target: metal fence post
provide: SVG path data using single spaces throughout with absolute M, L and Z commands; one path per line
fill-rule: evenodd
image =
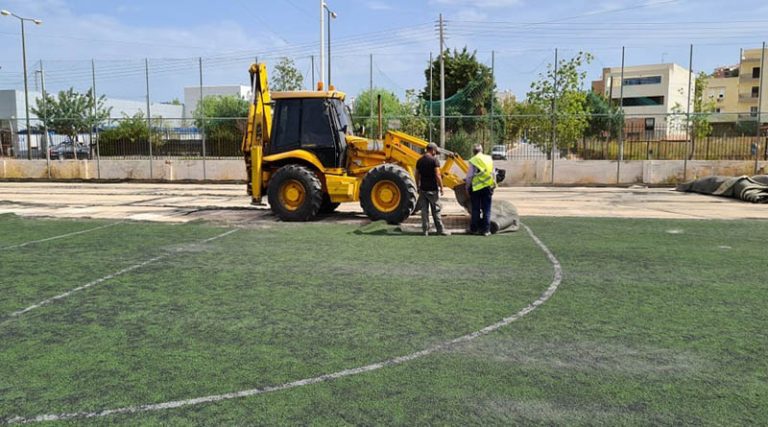
M 100 170 L 100 156 L 99 135 L 98 124 L 95 129 L 96 147 L 97 174 L 97 179 L 101 179 Z M 95 107 L 95 102 L 97 98 L 96 91 L 96 83 L 95 64 L 95 60 L 92 59 L 91 63 L 92 67 L 92 90 L 94 98 L 94 109 Z
M 44 140 L 45 142 L 44 146 L 45 152 L 47 169 L 47 173 L 48 179 L 51 179 L 50 149 L 50 143 L 48 130 L 47 125 L 47 101 L 45 85 L 45 79 L 44 74 L 43 61 L 41 60 L 39 64 L 40 69 L 43 104 L 44 113 L 43 114 L 44 118 L 42 122 L 43 126 L 44 138 L 40 141 Z M 0 148 L 0 154 L 2 154 L 2 150 Z
M 491 88 L 490 111 L 490 144 L 492 148 L 495 145 L 494 138 L 494 109 L 495 87 L 495 52 L 493 49 L 491 52 Z
M 373 98 L 374 97 L 373 90 L 373 54 L 369 54 L 369 112 L 370 138 L 373 139 L 375 138 L 375 134 L 373 130 L 374 103 Z
M 624 82 L 625 64 L 625 47 L 622 46 L 621 64 L 620 81 L 620 98 L 619 105 L 621 110 L 623 123 L 622 128 L 618 135 L 619 141 L 617 160 L 617 173 L 616 180 L 617 186 L 621 181 L 621 166 L 624 156 L 624 134 L 626 126 L 626 116 L 623 109 Z
M 145 68 L 146 90 L 146 96 L 147 118 L 148 135 L 149 155 L 149 165 L 150 179 L 153 179 L 153 171 L 152 140 L 151 142 L 152 134 L 151 123 L 150 100 L 149 71 L 148 60 L 149 59 L 145 58 Z
M 691 156 L 691 118 L 691 96 L 692 84 L 693 70 L 692 66 L 693 56 L 693 44 L 691 44 L 689 54 L 689 67 L 688 90 L 687 104 L 686 125 L 686 149 L 684 155 L 684 172 L 683 181 L 687 181 L 688 161 L 688 157 Z
M 205 125 L 205 121 L 201 116 L 201 126 L 200 133 L 201 131 L 202 148 L 202 158 L 203 176 L 203 180 L 207 180 L 206 163 L 206 142 Z M 199 99 L 197 108 L 202 108 L 203 102 L 203 76 L 202 59 L 203 58 L 199 57 Z
M 760 69 L 760 74 L 758 94 L 758 105 L 756 123 L 756 143 L 757 149 L 755 155 L 754 174 L 758 174 L 759 159 L 760 155 L 766 153 L 766 146 L 761 151 L 760 134 L 760 130 L 762 122 L 762 104 L 764 87 L 763 86 L 763 77 L 765 73 L 765 54 L 766 44 L 764 41 L 762 45 Z
M 553 85 L 552 110 L 552 134 L 551 161 L 551 184 L 554 185 L 555 181 L 555 157 L 557 142 L 557 118 L 556 114 L 557 108 L 557 101 L 556 103 L 558 86 L 558 49 L 555 47 L 555 58 L 554 62 Z
M 429 64 L 429 117 L 429 121 L 428 132 L 429 130 L 428 142 L 433 143 L 433 81 L 433 55 L 430 51 Z

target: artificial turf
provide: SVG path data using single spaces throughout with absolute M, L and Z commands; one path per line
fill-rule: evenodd
M 355 226 L 317 223 L 245 229 L 209 243 L 199 243 L 227 230 L 205 223 L 178 225 L 123 223 L 66 238 L 0 252 L 0 421 L 46 414 L 92 411 L 184 399 L 281 384 L 401 356 L 482 328 L 520 310 L 539 296 L 552 280 L 552 265 L 525 232 L 483 238 L 472 236 L 433 237 L 354 234 Z M 768 222 L 530 218 L 524 220 L 563 263 L 564 283 L 545 305 L 512 325 L 473 341 L 401 365 L 336 380 L 273 393 L 174 409 L 66 421 L 61 424 L 403 424 L 765 424 L 768 420 L 767 333 L 768 272 L 762 267 L 760 252 L 768 232 Z M 0 247 L 106 224 L 93 221 L 33 220 L 0 216 Z M 14 318 L 7 314 L 160 254 L 160 260 Z

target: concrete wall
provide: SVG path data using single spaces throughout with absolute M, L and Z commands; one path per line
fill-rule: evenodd
M 150 172 L 150 160 L 102 160 L 98 162 L 94 160 L 52 160 L 50 164 L 50 179 L 72 179 L 143 180 L 161 180 L 170 181 L 193 180 L 231 181 L 236 180 L 244 181 L 246 178 L 244 161 L 239 159 L 227 160 L 206 160 L 205 165 L 205 175 L 202 160 L 152 160 Z M 46 160 L 32 160 L 0 159 L 0 178 L 7 179 L 49 179 Z
M 688 161 L 685 176 L 685 162 L 659 160 L 622 162 L 619 168 L 617 161 L 606 161 L 554 160 L 554 183 L 558 185 L 616 185 L 619 172 L 619 184 L 671 185 L 684 181 L 712 175 L 738 176 L 754 174 L 754 161 Z M 51 161 L 50 174 L 51 179 L 68 179 L 89 180 L 98 178 L 112 180 L 162 180 L 166 181 L 203 180 L 203 160 L 152 160 L 152 171 L 150 175 L 150 160 L 57 160 Z M 551 185 L 553 162 L 546 160 L 510 160 L 495 162 L 496 167 L 506 169 L 506 178 L 502 186 Z M 45 160 L 34 160 L 0 159 L 0 179 L 48 179 L 48 170 Z M 213 181 L 242 181 L 246 179 L 244 162 L 239 159 L 226 160 L 206 160 L 205 165 L 205 179 Z M 759 162 L 758 174 L 768 174 L 768 162 Z

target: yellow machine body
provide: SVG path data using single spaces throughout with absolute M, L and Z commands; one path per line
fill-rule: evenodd
M 360 201 L 365 212 L 373 219 L 385 219 L 390 222 L 399 222 L 409 215 L 415 207 L 415 187 L 414 180 L 416 164 L 429 142 L 402 132 L 388 131 L 382 141 L 365 139 L 345 132 L 343 164 L 338 167 L 326 167 L 317 155 L 310 150 L 301 148 L 268 155 L 273 128 L 273 101 L 312 99 L 344 100 L 345 94 L 336 90 L 314 91 L 269 92 L 265 64 L 255 64 L 250 67 L 253 96 L 242 146 L 249 178 L 248 191 L 254 203 L 261 203 L 262 196 L 270 192 L 270 207 L 282 218 L 288 220 L 310 220 L 318 213 L 315 207 L 304 213 L 304 203 L 317 202 L 316 186 L 320 185 L 324 205 L 333 208 L 340 203 Z M 468 169 L 468 163 L 457 154 L 441 149 L 444 158 L 440 170 L 444 186 L 463 192 L 463 181 Z M 462 194 L 456 196 L 462 202 Z M 276 178 L 280 183 L 273 183 Z

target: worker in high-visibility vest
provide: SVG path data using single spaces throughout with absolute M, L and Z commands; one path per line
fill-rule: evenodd
M 472 234 L 479 234 L 485 236 L 490 236 L 490 225 L 493 189 L 496 185 L 494 174 L 494 169 L 492 157 L 484 154 L 482 145 L 478 144 L 473 147 L 473 152 L 474 156 L 469 160 L 470 166 L 465 181 L 465 185 L 470 195 L 472 209 L 471 222 L 469 232 Z

